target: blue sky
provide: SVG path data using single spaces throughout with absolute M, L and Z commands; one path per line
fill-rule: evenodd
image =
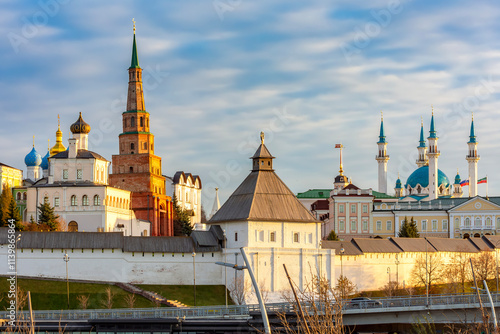
M 389 156 L 389 189 L 393 188 L 399 171 L 403 183 L 415 167 L 421 116 L 427 133 L 433 104 L 441 154 L 438 167 L 453 181 L 458 168 L 463 179 L 467 177 L 466 151 L 471 117 L 473 111 L 480 156 L 479 177 L 489 175 L 489 195 L 499 195 L 500 180 L 498 175 L 500 131 L 500 6 L 492 1 L 373 1 L 360 3 L 351 1 L 237 0 L 163 1 L 92 1 L 64 0 L 18 1 L 0 0 L 0 113 L 0 161 L 26 171 L 23 158 L 31 149 L 33 134 L 38 152 L 45 156 L 48 137 L 54 145 L 58 113 L 66 145 L 70 126 L 81 112 L 91 127 L 91 149 L 109 159 L 118 152 L 118 135 L 121 131 L 121 114 L 125 108 L 132 39 L 132 18 L 136 19 L 139 59 L 143 72 L 146 107 L 151 116 L 156 153 L 163 158 L 163 174 L 172 175 L 179 170 L 200 175 L 204 186 L 203 204 L 210 212 L 215 185 L 220 188 L 221 202 L 225 201 L 250 171 L 250 157 L 258 146 L 260 130 L 266 131 L 266 144 L 276 159 L 274 165 L 277 173 L 295 193 L 312 188 L 330 188 L 338 170 L 338 150 L 333 149 L 336 143 L 344 143 L 344 171 L 358 187 L 377 189 L 377 164 L 375 160 L 381 111 L 383 111 Z M 479 185 L 479 193 L 484 195 L 487 187 Z

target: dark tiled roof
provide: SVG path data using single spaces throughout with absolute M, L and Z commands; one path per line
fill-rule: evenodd
M 81 159 L 98 159 L 107 161 L 105 158 L 98 154 L 88 150 L 80 149 L 77 151 L 77 155 L 76 158 Z M 51 157 L 50 159 L 67 159 L 68 157 L 68 150 L 61 152 Z
M 429 242 L 437 251 L 444 252 L 458 252 L 475 253 L 479 250 L 470 242 L 466 239 L 460 239 L 438 238 L 426 238 Z
M 355 238 L 351 241 L 364 253 L 399 253 L 403 251 L 389 239 L 379 239 L 359 238 Z
M 274 158 L 270 153 L 266 146 L 263 144 L 261 144 L 255 153 L 252 157 L 252 159 L 261 157 L 262 158 Z
M 402 250 L 405 252 L 436 252 L 436 250 L 426 239 L 422 238 L 391 238 L 390 240 L 395 244 Z
M 341 249 L 344 248 L 344 255 L 359 255 L 363 254 L 359 248 L 354 244 L 350 242 L 342 241 L 335 241 L 323 240 L 322 243 L 322 248 L 325 249 L 334 249 L 336 255 L 340 255 L 341 253 Z

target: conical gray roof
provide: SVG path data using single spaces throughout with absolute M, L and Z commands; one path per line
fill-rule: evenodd
M 248 220 L 255 221 L 311 222 L 318 222 L 300 201 L 299 201 L 293 193 L 275 173 L 271 168 L 267 170 L 253 170 L 234 192 L 224 204 L 210 220 L 209 223 L 217 223 L 231 221 L 244 221 Z M 273 157 L 263 143 L 252 158 L 263 157 Z

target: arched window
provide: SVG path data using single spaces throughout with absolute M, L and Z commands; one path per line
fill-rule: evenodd
M 46 204 L 50 201 L 49 200 L 48 196 L 44 196 L 44 204 Z
M 496 224 L 497 229 L 500 229 L 500 217 L 497 217 Z
M 88 206 L 89 204 L 88 196 L 87 195 L 83 195 L 82 200 L 82 205 L 84 206 Z
M 99 206 L 100 204 L 100 200 L 99 195 L 95 195 L 93 200 L 94 206 Z
M 21 194 L 19 191 L 16 196 L 17 198 L 17 200 L 21 200 Z
M 481 226 L 482 224 L 481 217 L 477 217 L 476 216 L 474 225 L 477 227 L 477 226 Z
M 143 117 L 140 117 L 140 126 L 143 127 L 144 126 L 144 122 Z
M 465 227 L 470 227 L 470 218 L 466 217 L 468 218 L 465 218 Z
M 71 221 L 68 225 L 68 232 L 78 232 L 78 223 L 75 221 Z
M 71 198 L 71 206 L 77 206 L 77 199 L 76 195 L 72 195 Z
M 492 226 L 492 222 L 491 218 L 487 217 L 489 218 L 486 218 L 486 225 L 487 227 L 491 227 Z
M 131 125 L 129 126 L 134 127 L 135 125 L 135 119 L 132 115 L 131 120 L 131 124 L 130 122 Z
M 129 172 L 132 173 L 133 173 L 133 169 L 132 165 L 129 169 Z
M 134 143 L 130 143 L 130 149 L 133 150 L 135 149 L 135 147 Z
M 23 200 L 27 200 L 27 194 L 25 191 L 23 194 Z

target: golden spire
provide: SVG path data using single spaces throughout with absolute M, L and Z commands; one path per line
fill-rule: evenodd
M 431 105 L 432 114 L 433 116 L 434 108 L 433 110 L 433 105 Z
M 265 135 L 263 131 L 261 131 L 260 135 L 261 141 L 262 146 L 264 143 L 264 141 Z
M 381 111 L 381 119 L 383 122 L 383 111 Z
M 62 142 L 63 138 L 63 133 L 60 128 L 60 116 L 58 113 L 58 128 L 56 132 L 56 143 L 49 151 L 49 155 L 52 156 L 58 153 L 65 151 L 66 149 Z
M 472 116 L 472 122 L 474 118 L 474 112 L 473 111 L 471 112 Z
M 33 149 L 35 146 L 35 137 L 33 134 Z
M 421 125 L 423 128 L 423 116 L 421 116 Z
M 133 30 L 134 36 L 136 31 L 135 23 L 135 19 L 134 18 L 132 19 L 133 23 Z
M 48 139 L 48 149 L 50 152 L 50 139 Z

